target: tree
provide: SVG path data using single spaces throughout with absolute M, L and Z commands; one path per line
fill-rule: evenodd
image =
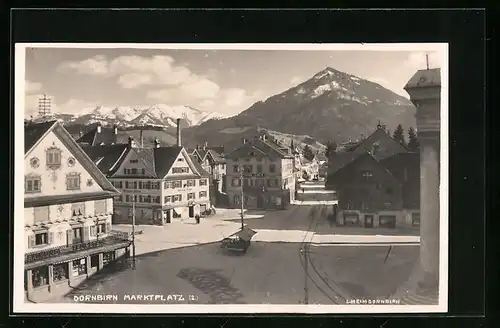
M 413 127 L 410 127 L 408 131 L 408 146 L 409 150 L 415 151 L 416 150 L 419 148 L 419 142 L 417 138 L 417 135 Z
M 325 156 L 328 158 L 336 152 L 337 145 L 335 141 L 331 142 L 332 141 L 329 141 L 326 143 Z
M 398 124 L 398 125 L 395 130 L 393 135 L 393 139 L 395 140 L 399 143 L 404 146 L 406 146 L 406 145 L 404 137 L 404 130 L 401 124 Z
M 305 145 L 303 149 L 303 155 L 306 159 L 311 160 L 314 158 L 314 155 L 312 150 L 310 146 L 309 145 Z

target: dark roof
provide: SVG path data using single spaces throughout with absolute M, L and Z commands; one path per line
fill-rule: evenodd
M 332 155 L 328 163 L 328 175 L 332 175 L 338 171 L 352 162 L 359 157 L 363 155 L 363 154 L 356 153 L 350 152 L 339 152 L 341 153 L 336 153 Z
M 201 149 L 197 149 L 197 151 L 200 157 L 201 162 L 202 161 L 204 160 L 206 155 L 207 155 L 208 151 L 209 150 L 205 149 L 199 148 Z
M 153 152 L 152 154 L 154 161 L 154 171 L 159 178 L 163 178 L 169 171 L 178 156 L 182 150 L 182 147 L 174 146 L 166 147 L 152 148 Z M 149 160 L 151 160 L 151 157 L 148 156 Z
M 425 69 L 417 71 L 410 79 L 405 86 L 405 90 L 408 88 L 427 87 L 434 86 L 434 87 L 442 85 L 441 84 L 440 68 L 436 68 L 432 69 Z
M 325 154 L 321 152 L 320 152 L 316 154 L 317 159 L 321 161 L 322 159 L 322 161 L 326 161 L 328 160 Z
M 81 146 L 82 149 L 97 166 L 101 172 L 108 176 L 112 175 L 120 165 L 119 161 L 125 158 L 126 150 L 128 149 L 128 145 L 124 144 L 118 144 L 114 145 Z
M 155 155 L 154 150 L 160 148 L 132 148 L 135 153 L 137 154 L 137 158 L 141 161 L 142 161 L 144 165 L 146 170 L 146 175 L 149 171 L 155 178 L 156 176 L 160 177 L 160 174 L 157 174 L 156 169 L 155 160 L 156 156 Z
M 378 127 L 369 137 L 363 140 L 353 147 L 345 150 L 348 152 L 352 152 L 363 153 L 372 151 L 372 146 L 376 143 L 380 143 L 382 140 L 386 140 L 389 147 L 383 147 L 373 156 L 377 159 L 381 159 L 392 156 L 398 153 L 403 153 L 408 152 L 407 148 L 399 143 L 393 138 L 384 130 Z
M 216 164 L 218 164 L 225 163 L 226 161 L 224 157 L 220 154 L 214 150 L 212 149 L 210 149 L 209 152 L 213 159 Z
M 410 153 L 403 153 L 395 155 L 380 161 L 391 173 L 395 177 L 399 180 L 403 187 L 402 190 L 403 203 L 405 208 L 410 209 L 417 209 L 420 205 L 420 154 L 412 152 Z
M 97 126 L 91 130 L 78 139 L 77 142 L 81 144 L 86 144 L 94 146 L 103 144 L 106 145 L 117 144 L 117 137 L 115 133 L 113 128 L 109 128 L 101 127 L 101 132 L 97 134 Z
M 54 119 L 53 121 L 49 121 L 40 123 L 36 123 L 30 122 L 26 124 L 24 129 L 25 135 L 25 153 L 29 151 L 45 134 L 56 122 Z
M 196 170 L 199 172 L 202 177 L 210 177 L 210 175 L 207 171 L 202 168 L 201 164 L 194 160 L 195 161 L 192 161 L 194 165 Z

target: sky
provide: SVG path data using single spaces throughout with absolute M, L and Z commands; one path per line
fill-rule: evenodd
M 181 49 L 120 49 L 26 48 L 25 85 L 25 115 L 36 115 L 38 99 L 43 93 L 52 98 L 52 112 L 75 114 L 99 105 L 108 107 L 127 106 L 148 106 L 156 104 L 163 104 L 171 106 L 186 105 L 205 111 L 212 111 L 227 115 L 234 115 L 246 109 L 256 102 L 282 92 L 310 78 L 318 72 L 329 67 L 378 83 L 400 95 L 408 97 L 403 87 L 415 71 L 426 68 L 426 53 L 405 51 L 365 51 L 313 50 L 309 51 L 287 50 L 219 50 Z M 429 53 L 429 68 L 439 67 L 437 53 Z

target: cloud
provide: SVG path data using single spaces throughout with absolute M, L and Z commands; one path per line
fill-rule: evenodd
M 427 60 L 426 55 L 428 55 L 429 64 L 429 68 L 441 68 L 441 59 L 438 52 L 433 52 L 428 53 L 424 52 L 411 52 L 408 56 L 404 63 L 405 66 L 414 70 L 414 71 L 424 69 L 426 69 L 427 65 Z
M 199 103 L 198 108 L 201 110 L 209 110 L 213 109 L 215 105 L 215 101 L 213 100 L 203 100 L 203 101 Z
M 26 80 L 25 83 L 25 92 L 27 93 L 31 93 L 36 92 L 41 90 L 42 86 L 42 84 L 38 82 L 33 82 L 29 80 Z
M 245 90 L 238 88 L 231 88 L 226 90 L 225 91 L 225 102 L 227 106 L 234 107 L 242 105 L 245 101 L 247 97 L 247 94 Z
M 290 84 L 293 86 L 297 85 L 303 81 L 303 79 L 302 78 L 298 76 L 294 76 L 290 81 Z
M 109 72 L 108 62 L 105 56 L 101 55 L 96 55 L 96 56 L 80 61 L 66 61 L 60 64 L 56 69 L 60 72 L 75 72 L 82 75 L 107 75 Z

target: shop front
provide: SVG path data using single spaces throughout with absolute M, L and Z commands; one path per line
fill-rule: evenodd
M 66 246 L 57 248 L 58 252 L 53 252 L 57 249 L 50 249 L 42 251 L 29 253 L 25 255 L 25 295 L 27 301 L 38 302 L 68 293 L 72 289 L 76 287 L 88 278 L 102 269 L 108 264 L 127 255 L 130 241 L 109 238 L 97 243 L 93 242 L 92 245 L 99 245 L 95 248 L 89 247 L 86 249 L 82 245 L 76 252 L 70 247 Z

